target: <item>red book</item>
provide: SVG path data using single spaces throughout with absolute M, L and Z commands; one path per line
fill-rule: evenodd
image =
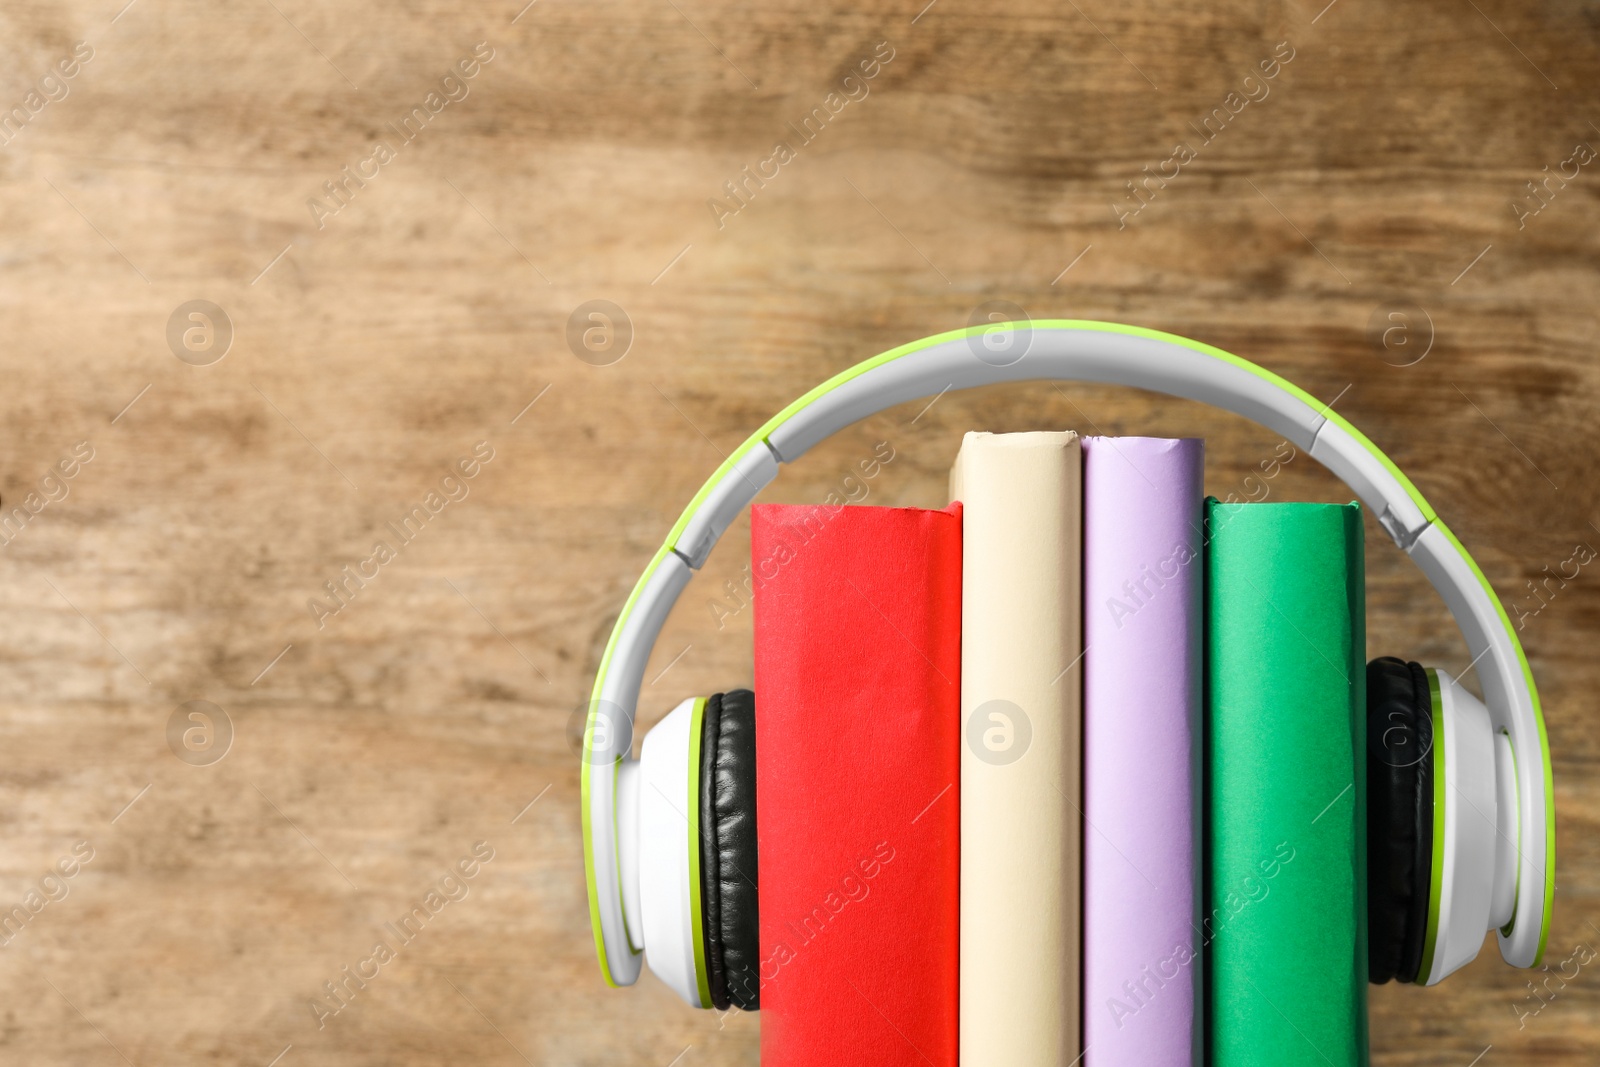
M 958 503 L 944 511 L 904 508 L 762 505 L 752 509 L 752 549 L 755 593 L 755 653 L 761 986 L 761 1047 L 763 1067 L 955 1067 L 958 1047 L 961 518 Z

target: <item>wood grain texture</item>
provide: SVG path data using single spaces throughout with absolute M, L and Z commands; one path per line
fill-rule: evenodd
M 1005 300 L 1034 314 L 1123 320 L 1195 337 L 1257 360 L 1337 406 L 1397 460 L 1462 537 L 1506 601 L 1529 611 L 1523 633 L 1547 709 L 1560 815 L 1552 972 L 1581 944 L 1600 942 L 1598 578 L 1592 566 L 1541 600 L 1526 584 L 1599 545 L 1594 474 L 1600 465 L 1600 163 L 1550 183 L 1547 205 L 1520 222 L 1514 205 L 1576 146 L 1600 145 L 1600 7 L 1430 0 L 1400 7 L 1362 2 L 977 5 L 970 0 L 753 7 L 724 0 L 19 0 L 0 11 L 0 108 L 24 110 L 0 146 L 0 494 L 10 506 L 82 441 L 94 457 L 0 550 L 0 909 L 9 911 L 86 840 L 94 855 L 0 950 L 0 1062 L 29 1064 L 754 1064 L 758 1020 L 691 1012 L 650 976 L 625 993 L 604 988 L 589 944 L 571 724 L 632 582 L 682 506 L 726 451 L 827 374 L 896 344 L 964 324 L 982 301 Z M 818 501 L 888 440 L 897 457 L 868 483 L 869 502 L 936 506 L 962 431 L 1073 428 L 1208 437 L 1208 489 L 1306 499 L 1348 494 L 1298 456 L 1272 480 L 1248 484 L 1278 441 L 1236 418 L 1133 390 L 1025 385 L 950 396 L 885 412 L 810 453 L 761 496 Z M 1439 989 L 1379 988 L 1371 995 L 1374 1062 L 1383 1065 L 1591 1064 L 1600 1045 L 1600 978 L 1516 973 L 1492 951 Z M 723 585 L 743 566 L 748 523 L 728 534 L 669 621 L 647 680 L 642 726 L 684 697 L 750 682 L 750 611 L 729 612 Z M 1369 649 L 1463 669 L 1462 643 L 1419 573 L 1369 523 Z M 321 1028 L 310 1003 L 483 840 L 495 851 L 448 904 Z M 494 457 L 336 616 L 306 606 L 425 500 L 454 462 L 488 441 Z M 195 767 L 174 757 L 166 729 L 183 702 L 207 699 L 225 709 L 235 734 L 225 758 Z M 166 330 L 175 308 L 200 298 L 220 305 L 235 336 L 224 359 L 196 367 L 174 357 Z M 635 338 L 609 366 L 584 363 L 568 348 L 573 309 L 592 298 L 620 304 Z M 806 144 L 789 132 L 884 40 L 894 58 Z M 404 142 L 390 125 L 426 98 L 479 41 L 494 57 Z M 721 223 L 707 201 L 794 140 L 794 157 Z M 1194 151 L 1120 228 L 1114 204 L 1185 141 Z M 324 184 L 365 163 L 380 139 L 396 143 L 328 212 Z M 70 81 L 38 87 L 78 40 L 94 53 Z M 1374 344 L 1369 323 L 1408 302 L 1408 333 Z M 1287 41 L 1294 57 L 1268 82 L 1244 82 Z M 1196 127 L 1221 106 L 1227 123 L 1205 141 Z

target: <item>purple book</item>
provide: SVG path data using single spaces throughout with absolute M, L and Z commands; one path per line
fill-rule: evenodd
M 1187 1067 L 1202 1061 L 1202 937 L 1196 930 L 1199 912 L 1203 604 L 1203 441 L 1193 439 L 1085 437 L 1084 449 L 1083 624 L 1084 642 L 1084 932 L 1083 1007 L 1085 1067 Z

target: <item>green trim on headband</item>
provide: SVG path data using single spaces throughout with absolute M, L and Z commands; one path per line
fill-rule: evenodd
M 590 776 L 595 712 L 618 639 L 643 590 L 669 553 L 673 552 L 682 533 L 714 487 L 740 461 L 756 447 L 764 447 L 771 434 L 818 398 L 867 372 L 892 361 L 944 343 L 993 331 L 994 325 L 986 324 L 942 333 L 894 348 L 845 370 L 812 389 L 782 409 L 729 454 L 684 509 L 635 586 L 615 624 L 597 672 L 585 734 L 581 794 L 586 878 L 592 927 L 601 968 L 608 985 L 617 986 L 608 965 L 596 891 L 590 809 Z M 1548 937 L 1554 888 L 1554 814 L 1553 787 L 1547 735 L 1538 694 L 1524 652 L 1504 608 L 1474 560 L 1437 515 L 1409 478 L 1369 439 L 1342 416 L 1288 380 L 1241 357 L 1191 339 L 1146 328 L 1090 320 L 1046 319 L 1029 321 L 1030 329 L 1084 331 L 1132 336 L 1176 345 L 1247 371 L 1313 408 L 1326 420 L 1342 428 L 1395 478 L 1427 522 L 1439 527 L 1467 563 L 1490 596 L 1517 653 L 1531 698 L 1542 747 L 1547 839 L 1543 923 L 1535 966 L 1543 959 Z
M 1432 807 L 1434 820 L 1431 848 L 1432 855 L 1427 920 L 1418 984 L 1428 985 L 1433 967 L 1441 918 L 1444 854 L 1446 832 L 1442 822 L 1447 804 L 1444 730 L 1441 691 L 1436 669 L 1429 669 L 1424 672 L 1429 684 L 1433 787 Z
M 1407 476 L 1360 431 L 1318 399 L 1282 377 L 1243 358 L 1198 341 L 1147 328 L 1090 320 L 1047 319 L 1029 321 L 1030 330 L 1068 330 L 1118 334 L 1173 344 L 1219 360 L 1259 377 L 1318 411 L 1326 419 L 1341 427 L 1379 461 L 1397 480 L 1428 521 L 1435 519 L 1435 512 Z M 941 333 L 894 348 L 844 370 L 802 395 L 777 413 L 730 454 L 690 501 L 667 536 L 667 545 L 676 546 L 679 537 L 712 488 L 741 459 L 787 421 L 822 396 L 869 371 L 900 358 L 940 344 L 989 332 L 996 327 L 986 324 Z
M 1327 421 L 1339 426 L 1390 472 L 1421 512 L 1426 522 L 1432 523 L 1438 520 L 1434 510 L 1407 476 L 1394 464 L 1392 460 L 1361 431 L 1339 414 L 1329 409 L 1324 409 L 1322 413 Z M 1270 372 L 1259 371 L 1263 376 L 1282 381 Z
M 702 1009 L 712 1005 L 705 948 L 705 935 L 702 906 L 700 839 L 700 807 L 699 786 L 703 728 L 707 697 L 695 699 L 691 714 L 688 765 L 688 804 L 687 811 L 689 850 L 689 887 L 695 974 Z
M 593 855 L 594 841 L 591 820 L 591 770 L 593 763 L 593 737 L 601 693 L 620 634 L 643 590 L 672 548 L 664 545 L 652 559 L 635 585 L 621 612 L 609 638 L 597 673 L 586 718 L 581 772 L 580 793 L 586 884 L 592 930 L 599 962 L 605 980 L 611 988 L 620 988 L 611 972 L 607 958 L 602 920 L 599 912 L 597 884 Z M 612 833 L 614 856 L 619 878 L 618 890 L 620 903 L 620 861 L 618 835 Z M 613 820 L 615 816 L 616 769 L 613 773 Z M 634 956 L 641 955 L 629 943 L 628 948 Z M 624 756 L 620 753 L 615 759 L 619 767 Z
M 1440 530 L 1467 563 L 1492 602 L 1516 652 L 1530 697 L 1539 735 L 1542 758 L 1542 780 L 1544 796 L 1546 845 L 1543 910 L 1539 943 L 1532 967 L 1541 966 L 1549 937 L 1555 880 L 1555 810 L 1553 794 L 1553 779 L 1548 738 L 1541 703 L 1526 655 L 1503 605 L 1474 559 L 1443 521 L 1435 521 L 1433 525 Z M 1515 914 L 1513 920 L 1500 930 L 1502 935 L 1509 935 L 1514 926 Z M 1520 862 L 1518 868 L 1520 882 Z

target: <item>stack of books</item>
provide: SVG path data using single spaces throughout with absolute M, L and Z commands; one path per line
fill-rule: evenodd
M 1081 436 L 1066 432 L 968 433 L 953 464 L 947 509 L 757 505 L 752 516 L 752 556 L 764 570 L 754 607 L 763 1059 L 769 1067 L 834 1067 L 851 1064 L 951 1067 L 1222 1067 L 1269 1062 L 1357 1067 L 1366 1058 L 1363 559 L 1359 507 L 1316 503 L 1224 504 L 1204 497 L 1202 441 Z

